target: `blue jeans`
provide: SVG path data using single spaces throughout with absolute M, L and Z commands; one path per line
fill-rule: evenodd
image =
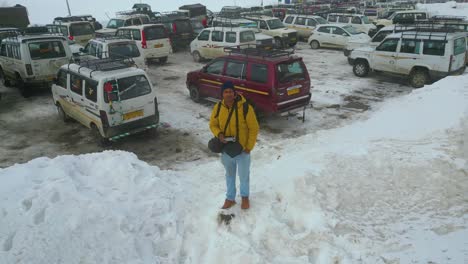
M 251 163 L 250 155 L 244 152 L 233 158 L 223 152 L 221 156 L 221 161 L 225 168 L 226 174 L 226 187 L 227 185 L 226 199 L 234 201 L 236 196 L 236 168 L 239 172 L 240 186 L 240 195 L 243 197 L 249 197 L 249 188 L 250 166 L 250 161 Z

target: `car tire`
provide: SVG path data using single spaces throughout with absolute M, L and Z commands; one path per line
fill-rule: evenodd
M 197 87 L 193 85 L 191 85 L 189 89 L 190 97 L 194 102 L 199 103 L 201 98 L 200 95 L 200 93 L 198 87 Z
M 165 57 L 159 58 L 159 63 L 161 64 L 165 64 L 167 62 L 168 58 L 167 56 Z
M 417 88 L 422 88 L 425 84 L 429 82 L 429 77 L 426 70 L 418 69 L 416 69 L 411 72 L 409 77 L 409 81 L 412 87 Z
M 319 49 L 320 47 L 320 43 L 318 41 L 314 40 L 312 40 L 310 44 L 311 49 Z
M 0 69 L 0 77 L 2 80 L 3 85 L 6 87 L 11 87 L 11 81 L 6 76 L 1 68 Z
M 203 58 L 199 52 L 198 51 L 194 51 L 192 54 L 192 56 L 195 62 L 199 62 L 198 63 L 202 61 L 203 59 Z
M 363 60 L 359 60 L 355 62 L 353 68 L 353 72 L 356 76 L 360 77 L 364 77 L 368 75 L 370 69 L 368 64 L 367 61 Z
M 24 81 L 19 74 L 16 74 L 15 86 L 18 88 L 21 94 L 24 98 L 26 98 L 30 97 L 30 90 L 26 85 Z
M 70 121 L 70 117 L 66 114 L 60 104 L 57 104 L 57 109 L 58 115 L 61 120 L 66 123 Z
M 281 49 L 284 47 L 283 40 L 282 42 L 281 38 L 277 37 L 275 37 L 273 41 L 273 45 L 275 49 Z

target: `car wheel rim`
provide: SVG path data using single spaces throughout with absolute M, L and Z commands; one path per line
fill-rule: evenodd
M 364 74 L 365 70 L 365 69 L 364 65 L 360 64 L 359 63 L 356 67 L 356 72 L 359 76 L 360 75 Z
M 421 86 L 425 84 L 425 77 L 421 74 L 417 74 L 413 79 L 413 83 L 418 86 Z
M 194 52 L 194 57 L 195 61 L 198 61 L 196 62 L 200 61 L 200 55 L 196 52 L 195 54 Z
M 198 100 L 198 93 L 197 89 L 193 88 L 190 90 L 190 95 L 193 100 Z

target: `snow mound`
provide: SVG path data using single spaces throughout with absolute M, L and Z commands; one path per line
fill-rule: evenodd
M 466 20 L 467 18 L 468 20 L 468 3 L 458 3 L 454 1 L 451 1 L 443 3 L 423 4 L 419 3 L 416 5 L 416 9 L 425 10 L 429 11 L 432 15 L 439 15 L 460 16 L 464 16 Z

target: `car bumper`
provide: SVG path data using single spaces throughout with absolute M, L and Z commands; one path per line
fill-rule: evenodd
M 310 93 L 307 95 L 303 96 L 289 100 L 290 101 L 281 102 L 277 103 L 276 108 L 276 113 L 280 115 L 284 115 L 290 113 L 302 111 L 304 109 L 308 106 L 309 106 L 311 98 L 311 94 Z
M 147 117 L 131 122 L 116 126 L 110 127 L 105 128 L 104 131 L 105 137 L 112 141 L 120 139 L 124 137 L 143 132 L 143 131 L 154 128 L 157 128 L 159 124 L 159 113 L 155 114 L 155 115 Z
M 345 48 L 343 50 L 344 56 L 348 57 L 350 54 L 352 50 L 353 49 L 349 49 Z

